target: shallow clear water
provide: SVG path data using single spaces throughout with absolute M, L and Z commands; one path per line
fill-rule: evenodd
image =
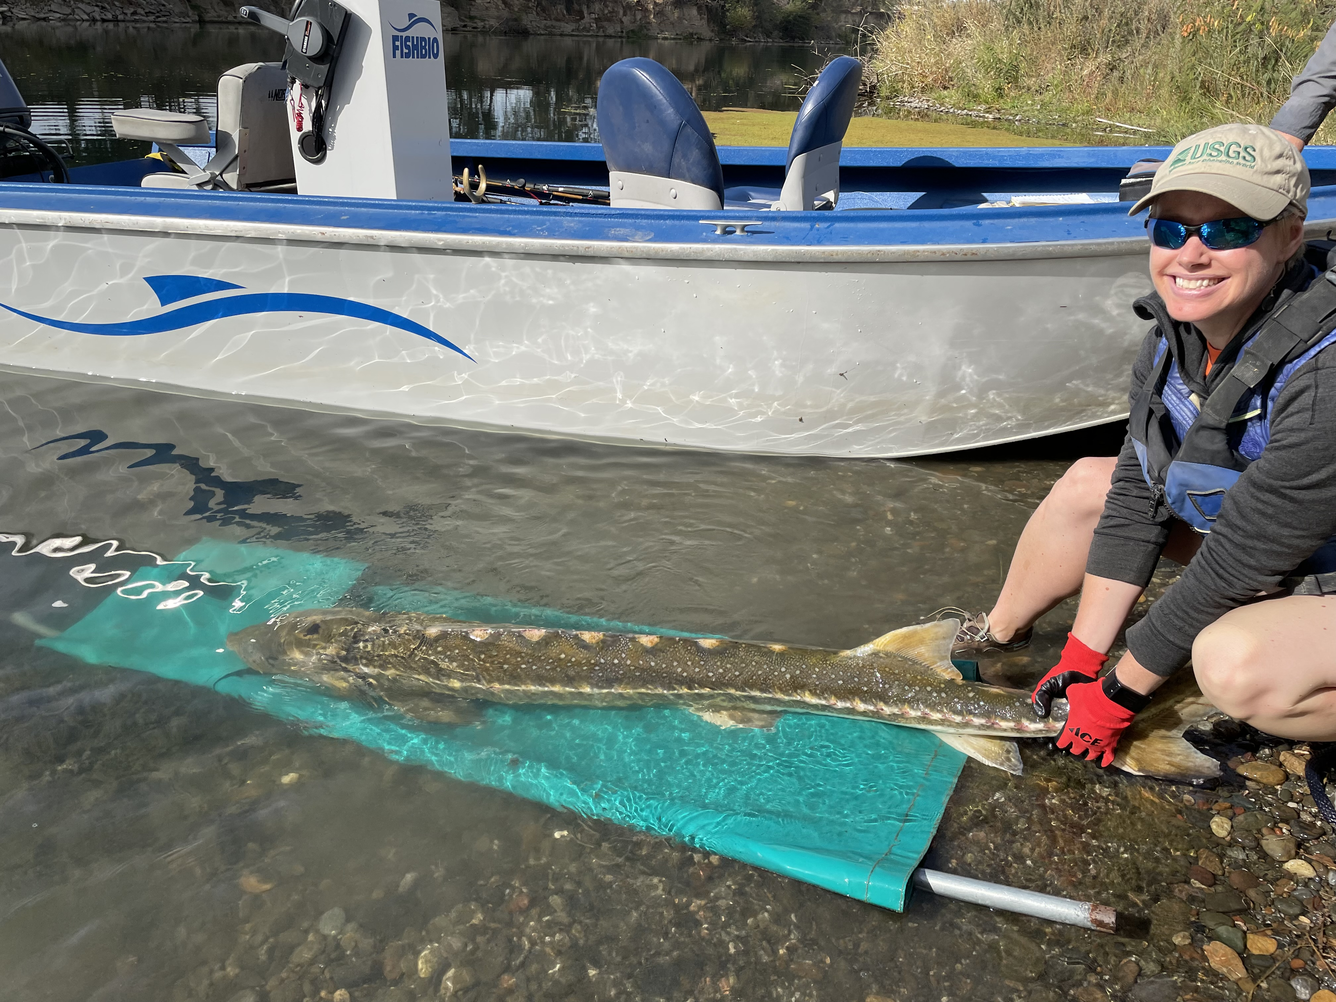
M 632 56 L 649 56 L 663 63 L 683 81 L 703 110 L 732 106 L 796 110 L 801 76 L 818 71 L 830 52 L 800 45 L 762 44 L 740 45 L 671 41 L 520 37 L 447 33 L 442 40 L 449 89 L 452 136 L 466 138 L 597 142 L 594 112 L 598 78 L 611 63 Z M 144 155 L 146 144 L 116 140 L 111 126 L 110 113 L 125 107 L 148 107 L 197 113 L 215 122 L 217 78 L 226 70 L 242 63 L 282 58 L 282 38 L 255 25 L 160 28 L 144 26 L 89 27 L 17 26 L 0 28 L 0 55 L 33 112 L 33 130 L 79 164 Z
M 354 1000 L 414 999 L 435 993 L 441 976 L 385 978 L 385 948 L 396 942 L 414 954 L 430 937 L 455 936 L 479 982 L 460 998 L 857 998 L 880 992 L 899 999 L 1016 997 L 995 951 L 1010 939 L 1084 951 L 1110 970 L 1127 943 L 925 898 L 899 917 L 772 874 L 389 761 L 356 745 L 301 733 L 222 695 L 122 669 L 95 667 L 33 645 L 40 635 L 68 627 L 104 598 L 103 575 L 144 564 L 145 558 L 14 556 L 0 549 L 0 969 L 15 999 L 150 998 L 295 1000 L 346 987 Z M 173 556 L 202 539 L 260 543 L 366 562 L 358 588 L 379 584 L 439 585 L 599 616 L 741 637 L 833 646 L 853 645 L 953 602 L 974 608 L 991 599 L 1028 510 L 1075 453 L 1111 449 L 1110 435 L 1078 436 L 1039 446 L 909 463 L 766 458 L 618 448 L 424 427 L 16 375 L 0 375 L 0 533 L 121 539 L 127 549 Z M 1080 766 L 1036 747 L 1026 751 L 1033 776 L 1019 781 L 968 766 L 938 845 L 942 865 L 1037 888 L 1114 895 L 1089 865 L 1092 846 L 1071 818 L 1036 824 L 1046 788 L 1091 781 Z M 281 980 L 320 915 L 336 906 L 357 926 L 324 946 L 325 979 Z M 985 665 L 994 678 L 1032 678 L 1066 629 L 1061 613 L 1045 624 L 1035 655 Z M 1129 890 L 1171 862 L 1161 847 L 1145 852 Z M 960 853 L 985 831 L 995 858 Z M 1029 820 L 995 814 L 998 791 Z

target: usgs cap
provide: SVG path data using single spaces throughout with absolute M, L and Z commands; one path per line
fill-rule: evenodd
M 1275 219 L 1291 204 L 1306 214 L 1310 180 L 1308 168 L 1295 148 L 1278 133 L 1263 126 L 1248 124 L 1227 124 L 1202 131 L 1180 141 L 1155 173 L 1150 192 L 1134 204 L 1128 214 L 1133 216 L 1165 193 L 1173 191 L 1194 191 L 1216 196 L 1258 221 Z

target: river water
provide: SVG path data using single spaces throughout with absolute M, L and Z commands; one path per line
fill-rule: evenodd
M 797 110 L 799 76 L 818 72 L 829 53 L 807 46 L 771 44 L 737 45 L 649 40 L 513 37 L 446 33 L 442 40 L 451 102 L 451 135 L 466 138 L 568 141 L 597 141 L 593 102 L 601 72 L 619 59 L 646 55 L 663 63 L 681 78 L 705 111 L 731 106 Z M 0 27 L 0 54 L 34 113 L 34 130 L 77 164 L 142 155 L 146 145 L 114 139 L 110 113 L 124 107 L 150 107 L 203 114 L 212 124 L 216 119 L 216 79 L 229 68 L 246 62 L 281 59 L 283 38 L 255 25 L 184 27 L 57 27 Z
M 1112 903 L 1132 919 L 1122 936 L 1103 936 L 921 896 L 899 915 L 666 840 L 561 813 L 273 720 L 218 692 L 73 659 L 36 643 L 77 623 L 101 602 L 117 573 L 209 540 L 274 547 L 365 564 L 360 581 L 463 590 L 600 617 L 758 640 L 849 647 L 950 604 L 982 609 L 993 599 L 1028 513 L 1074 457 L 1117 449 L 1118 428 L 974 454 L 907 462 L 766 458 L 633 449 L 436 428 L 0 373 L 0 548 L 0 981 L 5 999 L 402 1002 L 441 995 L 441 971 L 419 978 L 413 958 L 427 941 L 453 942 L 474 980 L 455 995 L 467 999 L 1031 1000 L 1108 998 L 1116 965 L 1133 955 L 1169 999 L 1196 982 L 1166 942 L 1147 943 L 1144 917 L 1168 880 L 1186 880 L 1184 838 L 1171 827 L 1182 788 L 1103 775 L 1034 741 L 1019 779 L 968 764 L 931 857 L 942 869 Z M 792 106 L 790 64 L 810 70 L 821 57 L 793 48 L 464 37 L 449 39 L 458 135 L 585 139 L 598 69 L 628 53 L 651 53 L 690 81 L 704 105 Z M 210 83 L 226 66 L 277 54 L 267 34 L 242 28 L 43 30 L 0 34 L 3 57 L 35 109 L 38 128 L 84 160 L 119 149 L 106 127 L 108 109 L 133 104 L 210 111 Z M 983 664 L 987 678 L 1024 685 L 1049 665 L 1071 621 L 1070 603 L 1044 619 L 1032 650 Z M 34 541 L 77 535 L 117 540 L 140 556 L 67 558 L 26 552 Z

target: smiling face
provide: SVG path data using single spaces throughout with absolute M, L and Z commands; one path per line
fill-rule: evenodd
M 1258 241 L 1248 246 L 1220 252 L 1205 247 L 1198 236 L 1191 236 L 1181 249 L 1174 250 L 1152 246 L 1150 252 L 1150 272 L 1156 289 L 1174 320 L 1193 322 L 1214 347 L 1223 348 L 1267 295 L 1303 242 L 1303 219 L 1295 215 L 1266 227 Z M 1191 225 L 1246 215 L 1218 197 L 1190 191 L 1170 191 L 1158 198 L 1153 215 Z

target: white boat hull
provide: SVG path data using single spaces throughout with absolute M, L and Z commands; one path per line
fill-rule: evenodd
M 1086 244 L 821 248 L 560 241 L 154 217 L 86 216 L 5 210 L 0 219 L 0 367 L 118 383 L 149 383 L 163 390 L 583 439 L 740 452 L 898 458 L 1002 443 L 1114 421 L 1127 414 L 1126 374 L 1146 329 L 1129 304 L 1150 289 L 1143 239 L 1097 240 Z M 375 321 L 301 310 L 251 312 L 157 333 L 117 336 L 61 330 L 46 320 L 108 326 L 164 314 L 144 278 L 161 275 L 203 275 L 257 293 L 300 293 L 340 297 L 382 308 L 437 333 L 471 356 Z

